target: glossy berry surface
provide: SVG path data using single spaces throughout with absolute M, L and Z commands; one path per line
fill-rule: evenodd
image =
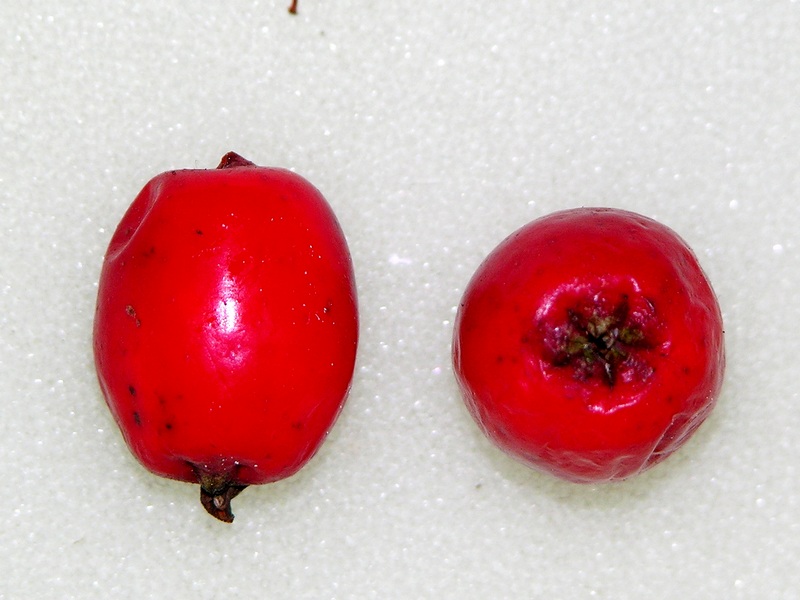
M 453 345 L 454 370 L 468 408 L 479 426 L 498 447 L 523 463 L 571 481 L 594 482 L 623 479 L 643 471 L 676 451 L 695 431 L 714 407 L 721 387 L 725 363 L 721 312 L 715 295 L 693 252 L 674 231 L 651 219 L 628 211 L 602 208 L 581 208 L 557 212 L 534 221 L 509 236 L 485 259 L 467 286 L 456 318 Z
M 226 522 L 233 519 L 229 501 L 247 485 L 273 482 L 294 474 L 315 454 L 338 415 L 351 385 L 357 346 L 358 318 L 353 268 L 344 236 L 328 203 L 310 183 L 287 170 L 259 167 L 230 152 L 216 169 L 170 171 L 157 176 L 147 184 L 128 209 L 110 241 L 100 277 L 94 329 L 95 362 L 102 391 L 131 451 L 146 468 L 161 476 L 201 484 L 201 501 L 210 514 Z

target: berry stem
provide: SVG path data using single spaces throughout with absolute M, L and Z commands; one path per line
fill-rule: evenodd
M 256 166 L 252 162 L 244 158 L 236 153 L 231 151 L 225 154 L 216 169 L 227 169 L 239 167 Z
M 289 13 L 297 15 L 297 8 L 298 0 L 292 0 L 291 4 L 288 10 Z
M 211 475 L 206 473 L 198 474 L 198 478 L 200 485 L 200 495 L 201 503 L 207 512 L 218 520 L 228 523 L 232 523 L 234 519 L 234 515 L 231 507 L 231 500 L 247 487 L 247 485 L 233 484 L 225 476 Z

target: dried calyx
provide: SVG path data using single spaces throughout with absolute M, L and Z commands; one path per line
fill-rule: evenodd
M 597 378 L 610 387 L 616 384 L 623 370 L 634 373 L 644 381 L 654 370 L 641 356 L 637 356 L 637 350 L 652 348 L 652 343 L 647 337 L 641 315 L 635 315 L 631 312 L 628 297 L 624 295 L 611 311 L 595 306 L 588 310 L 577 307 L 567 309 L 564 322 L 551 329 L 552 335 L 545 335 L 545 347 L 551 363 L 557 367 L 572 368 L 575 378 L 582 381 Z M 655 311 L 650 302 L 649 311 Z

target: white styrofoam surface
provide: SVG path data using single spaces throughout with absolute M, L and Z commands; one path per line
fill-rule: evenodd
M 800 275 L 800 2 L 640 2 L 326 2 L 302 0 L 296 18 L 286 13 L 287 0 L 213 3 L 25 1 L 0 6 L 0 478 L 6 500 L 0 535 L 0 598 L 381 598 L 797 598 L 800 590 L 800 448 L 797 371 Z M 230 149 L 260 164 L 292 168 L 319 186 L 338 214 L 355 259 L 363 328 L 354 388 L 342 416 L 321 452 L 295 478 L 247 491 L 235 500 L 236 521 L 231 527 L 214 521 L 201 510 L 196 486 L 159 479 L 142 469 L 128 453 L 98 391 L 90 346 L 96 284 L 105 246 L 124 209 L 149 178 L 166 169 L 213 166 Z M 615 486 L 577 486 L 536 474 L 504 457 L 481 436 L 459 399 L 450 368 L 451 323 L 463 288 L 482 257 L 513 229 L 550 211 L 581 205 L 617 206 L 647 214 L 676 229 L 693 246 L 718 292 L 726 323 L 729 368 L 720 404 L 708 422 L 681 452 L 649 473 Z

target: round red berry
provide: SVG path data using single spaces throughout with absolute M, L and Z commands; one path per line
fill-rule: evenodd
M 465 291 L 456 319 L 453 346 L 455 372 L 469 411 L 482 429 L 504 452 L 529 465 L 572 481 L 593 482 L 627 478 L 654 465 L 678 449 L 708 416 L 719 394 L 725 366 L 722 321 L 717 299 L 693 252 L 675 232 L 656 221 L 628 211 L 603 208 L 581 208 L 554 213 L 529 223 L 502 242 L 481 264 Z
M 351 384 L 357 345 L 358 321 L 353 269 L 345 238 L 329 205 L 318 191 L 304 179 L 286 170 L 259 167 L 230 152 L 215 170 L 180 170 L 160 174 L 147 184 L 128 209 L 110 241 L 100 277 L 94 329 L 95 362 L 102 391 L 131 451 L 145 467 L 158 475 L 200 484 L 202 505 L 216 518 L 231 522 L 230 500 L 247 485 L 269 483 L 292 475 L 315 454 L 340 411 Z

